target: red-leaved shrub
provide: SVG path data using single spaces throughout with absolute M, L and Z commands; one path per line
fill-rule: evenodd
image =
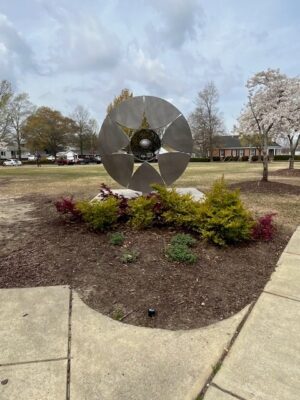
M 79 210 L 76 209 L 76 203 L 73 198 L 74 197 L 62 197 L 61 199 L 57 200 L 54 204 L 56 208 L 57 211 L 62 214 L 69 214 L 73 217 L 76 218 L 80 218 L 81 214 Z
M 269 213 L 259 218 L 256 224 L 253 228 L 252 233 L 252 238 L 255 240 L 260 240 L 269 241 L 273 238 L 276 231 L 276 227 L 275 227 L 273 219 L 276 214 L 274 213 Z
M 113 192 L 106 184 L 102 183 L 100 189 L 100 194 L 102 199 L 107 199 L 108 197 L 112 197 L 116 198 L 119 202 L 118 211 L 120 221 L 121 220 L 127 220 L 128 216 L 128 198 L 120 194 L 116 193 Z

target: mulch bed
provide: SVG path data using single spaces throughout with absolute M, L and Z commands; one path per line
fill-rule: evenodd
M 239 189 L 243 192 L 260 193 L 269 194 L 273 194 L 300 195 L 300 186 L 296 186 L 294 185 L 277 182 L 267 181 L 268 182 L 262 181 L 248 181 L 246 182 L 242 182 L 230 185 L 230 189 Z
M 122 229 L 126 239 L 124 245 L 120 247 L 109 244 L 109 234 L 90 232 L 84 224 L 77 224 L 62 220 L 57 214 L 53 206 L 53 199 L 39 196 L 22 199 L 35 204 L 34 216 L 38 218 L 31 222 L 24 222 L 11 226 L 16 234 L 13 244 L 15 249 L 0 250 L 0 288 L 26 287 L 69 284 L 78 291 L 83 300 L 92 308 L 112 317 L 117 316 L 127 323 L 135 325 L 171 329 L 186 329 L 204 326 L 231 316 L 258 297 L 275 267 L 279 257 L 289 239 L 289 234 L 280 230 L 273 241 L 256 243 L 224 248 L 218 248 L 200 240 L 194 250 L 198 257 L 196 264 L 186 265 L 168 261 L 165 256 L 165 250 L 171 238 L 177 232 L 167 228 L 136 232 L 127 227 Z M 137 250 L 139 256 L 136 262 L 129 264 L 122 263 L 120 254 L 127 249 Z M 155 308 L 158 314 L 153 318 L 149 318 L 147 312 L 148 308 Z M 18 233 L 23 235 L 18 239 Z
M 300 179 L 300 169 L 280 169 L 275 171 L 269 172 L 269 175 L 278 176 L 295 177 L 299 177 Z

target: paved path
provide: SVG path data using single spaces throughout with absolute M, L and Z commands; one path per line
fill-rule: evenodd
M 173 331 L 136 327 L 119 323 L 91 309 L 82 302 L 77 294 L 65 286 L 25 289 L 0 289 L 0 400 L 7 400 L 101 400 L 107 400 L 194 399 L 202 388 L 246 313 L 246 309 L 231 318 L 206 328 L 187 331 Z
M 300 400 L 300 394 L 300 226 L 294 234 L 278 262 L 278 266 L 253 309 L 219 371 L 214 378 L 211 385 L 204 398 L 206 400 Z
M 231 318 L 205 328 L 186 331 L 172 331 L 135 327 L 117 322 L 92 310 L 83 303 L 75 292 L 64 286 L 26 289 L 0 289 L 0 400 L 194 400 L 205 386 L 209 377 L 228 347 L 242 321 L 247 320 L 204 396 L 204 400 L 300 400 L 300 228 L 293 236 L 279 261 L 277 269 L 248 317 L 247 308 Z

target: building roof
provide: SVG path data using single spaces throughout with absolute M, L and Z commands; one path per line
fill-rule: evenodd
M 238 136 L 218 136 L 216 139 L 215 144 L 216 142 L 215 147 L 217 148 L 224 149 L 228 148 L 229 149 L 248 148 L 252 147 L 253 148 L 255 146 L 246 145 L 242 145 Z M 275 147 L 276 148 L 282 147 L 275 142 L 271 142 L 268 147 L 271 148 Z

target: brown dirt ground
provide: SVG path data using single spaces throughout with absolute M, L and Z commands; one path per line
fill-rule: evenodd
M 290 233 L 281 228 L 273 241 L 254 243 L 221 249 L 199 240 L 194 250 L 199 260 L 191 266 L 168 261 L 165 256 L 165 250 L 171 238 L 176 232 L 171 229 L 157 229 L 136 232 L 127 227 L 121 228 L 126 238 L 124 245 L 120 247 L 109 244 L 109 234 L 100 234 L 88 230 L 86 226 L 61 219 L 54 210 L 53 198 L 37 195 L 15 200 L 17 206 L 24 205 L 27 210 L 27 221 L 16 219 L 13 224 L 8 225 L 2 222 L 0 229 L 8 234 L 0 235 L 0 288 L 26 287 L 69 284 L 78 291 L 83 300 L 91 307 L 109 316 L 121 318 L 123 322 L 135 325 L 171 329 L 186 329 L 204 326 L 228 317 L 240 310 L 258 297 L 269 278 L 281 253 L 290 237 Z M 267 185 L 248 182 L 236 185 L 242 190 L 263 190 L 276 191 L 281 190 L 300 191 L 299 187 L 281 184 Z M 128 249 L 134 250 L 140 253 L 137 261 L 130 264 L 121 263 L 121 254 Z M 157 316 L 150 319 L 147 314 L 148 308 L 156 308 Z
M 300 195 L 300 186 L 297 186 L 289 184 L 269 181 L 265 182 L 266 181 L 252 181 L 242 182 L 230 185 L 230 188 L 235 189 L 237 188 L 241 190 L 241 192 L 248 193 L 246 192 L 257 193 L 271 194 L 294 195 Z
M 300 169 L 280 169 L 278 170 L 269 172 L 269 175 L 272 176 L 280 176 L 295 177 L 299 177 L 300 179 Z

